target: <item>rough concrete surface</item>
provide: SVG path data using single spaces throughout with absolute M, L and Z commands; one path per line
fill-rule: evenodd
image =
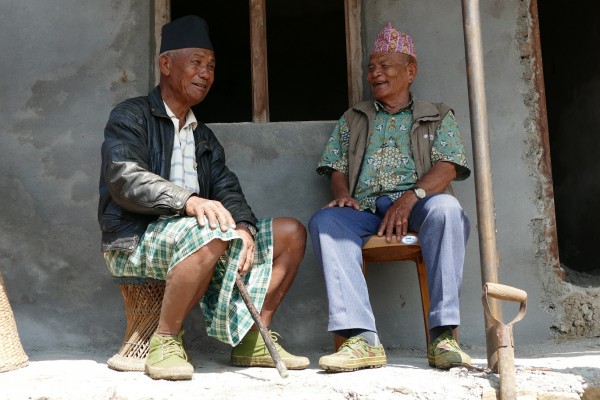
M 0 399 L 20 400 L 31 399 L 190 399 L 194 398 L 223 399 L 353 399 L 357 400 L 380 399 L 496 399 L 494 390 L 499 388 L 499 376 L 484 369 L 487 365 L 485 348 L 464 348 L 473 356 L 475 365 L 480 368 L 470 371 L 459 367 L 445 372 L 430 368 L 420 350 L 388 349 L 388 365 L 383 368 L 333 374 L 322 372 L 318 367 L 318 358 L 325 353 L 308 353 L 312 365 L 305 371 L 291 371 L 288 379 L 282 379 L 274 368 L 238 368 L 230 365 L 228 351 L 220 350 L 208 353 L 192 348 L 190 354 L 196 366 L 193 380 L 182 382 L 154 381 L 140 372 L 118 372 L 107 368 L 106 361 L 112 354 L 110 350 L 84 352 L 71 350 L 53 352 L 41 351 L 30 354 L 30 364 L 24 368 L 0 374 Z M 519 399 L 556 400 L 600 398 L 595 387 L 600 387 L 600 338 L 586 340 L 555 342 L 517 348 L 515 361 Z
M 125 326 L 120 292 L 109 275 L 100 251 L 100 233 L 95 215 L 102 132 L 111 108 L 126 98 L 147 93 L 153 80 L 155 15 L 147 0 L 64 0 L 57 2 L 30 0 L 4 0 L 0 11 L 0 48 L 13 57 L 0 57 L 0 67 L 7 78 L 0 81 L 3 92 L 0 123 L 0 191 L 3 197 L 0 212 L 0 265 L 24 349 L 105 347 L 120 340 Z M 584 298 L 575 298 L 563 308 L 565 296 L 579 291 L 566 286 L 555 274 L 557 263 L 547 245 L 548 210 L 538 166 L 542 159 L 534 123 L 537 115 L 530 66 L 523 61 L 519 38 L 526 36 L 530 21 L 525 17 L 530 1 L 490 0 L 480 1 L 488 99 L 490 146 L 493 173 L 500 282 L 528 292 L 528 314 L 515 331 L 517 344 L 543 342 L 564 331 L 594 336 L 595 302 L 589 301 L 584 319 L 565 320 L 564 315 L 575 313 Z M 238 174 L 248 200 L 258 217 L 290 215 L 306 224 L 312 214 L 330 200 L 328 183 L 314 171 L 335 121 L 292 121 L 263 124 L 245 123 L 215 124 L 211 127 L 226 149 L 228 167 Z M 433 1 L 364 0 L 361 39 L 366 56 L 379 30 L 389 21 L 414 37 L 419 55 L 419 77 L 413 87 L 417 99 L 443 101 L 454 109 L 465 141 L 467 156 L 473 166 L 461 2 Z M 367 278 L 382 341 L 388 345 L 412 348 L 422 342 L 421 310 L 414 268 L 400 268 L 392 264 L 370 269 Z M 294 332 L 299 350 L 318 349 L 330 341 L 323 333 L 327 322 L 326 294 L 321 272 L 309 243 L 298 277 L 277 314 L 277 330 L 285 335 Z M 467 251 L 461 297 L 461 340 L 480 347 L 484 342 L 481 297 L 481 277 L 474 178 L 453 187 L 471 220 L 472 232 Z

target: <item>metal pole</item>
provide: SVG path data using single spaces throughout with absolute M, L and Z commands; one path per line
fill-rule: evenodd
M 498 283 L 498 270 L 499 264 L 495 233 L 494 199 L 493 195 L 489 149 L 487 112 L 480 17 L 478 0 L 462 0 L 462 4 L 468 87 L 475 180 L 482 285 L 490 283 Z M 493 323 L 485 315 L 486 342 L 488 365 L 492 370 L 497 371 L 498 356 L 497 351 L 497 342 Z M 501 309 L 497 301 L 493 301 L 490 305 L 492 312 L 501 319 Z

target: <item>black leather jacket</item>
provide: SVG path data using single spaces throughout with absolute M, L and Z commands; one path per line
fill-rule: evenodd
M 104 131 L 104 140 L 101 151 L 102 161 L 99 188 L 98 218 L 102 232 L 102 251 L 117 250 L 133 251 L 149 223 L 164 215 L 184 214 L 184 207 L 187 200 L 193 193 L 169 181 L 174 135 L 173 123 L 167 115 L 158 85 L 147 96 L 129 99 L 116 106 L 112 111 Z M 236 175 L 226 167 L 224 150 L 212 131 L 205 125 L 199 122 L 194 132 L 195 150 L 200 191 L 199 196 L 219 201 L 232 215 L 236 223 L 242 221 L 256 225 L 257 220 L 245 198 Z

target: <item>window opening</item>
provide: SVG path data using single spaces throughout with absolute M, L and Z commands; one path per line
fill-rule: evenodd
M 348 96 L 344 4 L 344 0 L 306 0 L 302 1 L 290 0 L 266 0 L 267 24 L 267 42 L 270 121 L 337 120 L 348 107 Z
M 362 78 L 360 43 L 360 0 L 305 0 L 301 2 L 290 0 L 232 0 L 226 3 L 207 1 L 183 2 L 155 0 L 155 20 L 158 24 L 189 14 L 200 15 L 208 21 L 217 62 L 215 81 L 210 93 L 202 103 L 194 108 L 200 120 L 207 123 L 221 122 L 335 120 L 360 96 Z M 251 40 L 256 51 L 257 38 L 251 38 L 250 13 L 257 5 L 265 8 L 267 63 L 261 73 L 265 75 L 264 86 L 260 85 L 260 79 L 252 78 Z M 160 29 L 156 29 L 157 43 L 160 39 Z M 266 110 L 261 115 L 260 100 Z
M 250 48 L 249 34 L 250 29 L 248 0 L 228 0 L 227 2 L 205 1 L 184 2 L 180 1 L 171 1 L 171 20 L 187 15 L 193 14 L 201 16 L 208 22 L 211 41 L 215 50 L 216 66 L 214 84 L 203 102 L 193 107 L 194 112 L 199 120 L 205 123 L 216 123 L 247 122 L 252 121 L 252 102 Z

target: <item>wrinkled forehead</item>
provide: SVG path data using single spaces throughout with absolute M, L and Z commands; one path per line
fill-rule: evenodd
M 213 61 L 215 60 L 215 55 L 214 51 L 202 48 L 186 48 L 182 49 L 175 50 L 172 52 L 176 52 L 188 58 L 194 58 L 209 59 Z
M 179 62 L 183 63 L 187 62 L 191 60 L 199 60 L 210 63 L 215 63 L 215 56 L 214 51 L 206 49 L 200 48 L 181 48 L 183 49 L 172 50 L 165 53 L 164 55 L 170 56 L 175 62 Z
M 376 52 L 371 54 L 369 61 L 369 65 L 373 65 L 380 64 L 385 62 L 398 63 L 404 63 L 409 61 L 409 56 L 405 54 L 401 53 Z

